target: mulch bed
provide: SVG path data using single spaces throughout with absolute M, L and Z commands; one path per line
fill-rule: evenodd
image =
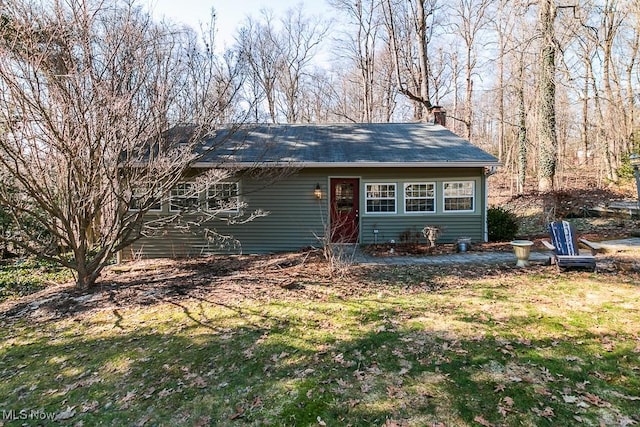
M 383 244 L 367 245 L 362 248 L 362 252 L 370 256 L 378 257 L 401 256 L 435 256 L 459 253 L 457 244 L 438 244 L 432 248 L 429 244 L 419 243 L 407 243 L 389 244 Z M 466 252 L 510 252 L 513 250 L 510 242 L 490 242 L 488 243 L 473 243 L 467 248 Z M 533 250 L 544 250 L 545 248 L 540 241 L 541 239 L 534 240 Z

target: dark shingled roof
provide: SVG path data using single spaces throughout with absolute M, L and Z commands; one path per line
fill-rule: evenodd
M 206 145 L 222 145 L 204 156 L 201 163 L 218 163 L 222 160 L 234 164 L 250 164 L 310 166 L 326 167 L 345 166 L 381 167 L 390 166 L 439 166 L 446 167 L 493 166 L 499 164 L 498 159 L 456 135 L 443 126 L 427 123 L 382 123 L 378 124 L 305 124 L 282 125 L 278 124 L 244 125 L 234 131 L 220 130 L 206 141 Z

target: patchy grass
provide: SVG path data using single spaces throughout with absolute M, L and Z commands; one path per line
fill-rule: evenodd
M 632 425 L 640 422 L 640 327 L 639 274 L 595 274 L 578 272 L 557 274 L 552 267 L 533 267 L 524 271 L 502 266 L 486 268 L 452 266 L 442 271 L 427 267 L 356 267 L 342 280 L 329 281 L 320 260 L 302 262 L 258 263 L 249 259 L 242 269 L 192 264 L 123 269 L 106 278 L 115 284 L 91 295 L 76 295 L 66 287 L 60 291 L 71 295 L 77 304 L 60 312 L 42 302 L 34 310 L 5 306 L 0 338 L 0 415 L 26 416 L 14 425 L 59 424 L 42 418 L 49 414 L 68 425 L 294 425 L 413 426 L 436 425 Z M 281 279 L 293 276 L 296 286 Z
M 53 284 L 62 283 L 72 279 L 71 271 L 67 269 L 51 263 L 29 258 L 25 260 L 7 261 L 0 264 L 0 301 L 8 298 L 12 298 L 27 295 L 43 288 L 48 285 Z

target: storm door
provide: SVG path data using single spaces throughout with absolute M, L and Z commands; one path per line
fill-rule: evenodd
M 331 210 L 331 241 L 334 243 L 357 243 L 359 232 L 359 178 L 331 178 Z

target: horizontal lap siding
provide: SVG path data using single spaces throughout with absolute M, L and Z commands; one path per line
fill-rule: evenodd
M 141 239 L 125 252 L 125 256 L 156 257 L 174 257 L 221 253 L 263 253 L 296 250 L 310 246 L 321 246 L 316 236 L 322 236 L 323 224 L 322 216 L 327 210 L 325 176 L 309 171 L 302 170 L 268 186 L 260 179 L 243 179 L 240 185 L 241 198 L 247 203 L 247 213 L 260 209 L 269 213 L 265 216 L 257 218 L 244 224 L 228 224 L 221 219 L 207 222 L 201 226 L 191 227 L 188 231 L 180 232 L 171 227 L 156 236 Z M 236 244 L 230 243 L 222 247 L 206 240 L 207 228 L 223 235 L 232 235 Z M 322 184 L 325 197 L 319 201 L 314 198 L 314 189 L 318 183 Z
M 245 224 L 230 225 L 218 220 L 181 232 L 171 227 L 156 236 L 142 239 L 124 252 L 125 257 L 175 257 L 217 253 L 264 253 L 297 250 L 310 246 L 320 247 L 321 243 L 315 235 L 322 236 L 324 226 L 328 221 L 328 185 L 331 177 L 358 177 L 361 183 L 360 242 L 366 244 L 374 243 L 373 228 L 379 229 L 377 242 L 393 240 L 399 242 L 404 231 L 420 232 L 425 225 L 443 226 L 443 232 L 438 242 L 450 242 L 462 237 L 468 237 L 476 241 L 483 241 L 484 221 L 484 180 L 481 169 L 376 168 L 322 169 L 307 168 L 299 171 L 269 186 L 264 186 L 264 180 L 243 179 L 240 185 L 243 200 L 248 204 L 247 211 L 259 209 L 270 212 L 267 216 L 258 218 Z M 442 203 L 441 182 L 455 179 L 475 179 L 476 208 L 474 213 L 443 213 L 424 215 L 399 214 L 387 215 L 370 215 L 365 212 L 364 184 L 368 182 L 396 182 L 399 197 L 403 193 L 402 183 L 412 181 L 434 181 L 438 182 L 436 203 L 439 207 Z M 205 229 L 213 229 L 220 233 L 232 235 L 241 245 L 229 245 L 221 248 L 213 242 L 208 243 Z M 319 201 L 314 198 L 314 190 L 317 184 L 321 185 L 323 198 Z M 167 215 L 168 202 L 164 202 L 163 208 Z M 398 205 L 402 204 L 402 197 L 397 198 Z
M 320 246 L 317 236 L 321 237 L 323 228 L 323 214 L 327 209 L 326 196 L 321 200 L 315 200 L 314 193 L 316 185 L 323 182 L 324 177 L 309 171 L 304 170 L 268 187 L 258 189 L 259 183 L 255 182 L 245 184 L 256 191 L 246 197 L 250 207 L 262 209 L 270 213 L 266 216 L 239 227 L 229 229 L 241 241 L 246 252 L 273 252 L 295 250 L 310 246 Z M 326 188 L 323 184 L 323 191 L 326 195 Z
M 460 217 L 444 216 L 412 217 L 363 218 L 361 222 L 361 243 L 365 244 L 382 243 L 387 243 L 393 240 L 397 243 L 402 242 L 405 232 L 409 232 L 412 237 L 419 233 L 419 241 L 425 243 L 426 239 L 422 236 L 422 228 L 427 225 L 440 227 L 442 232 L 437 241 L 439 243 L 451 243 L 462 237 L 469 238 L 476 242 L 483 241 L 483 229 L 482 216 L 478 215 Z M 377 239 L 374 230 L 378 230 Z

